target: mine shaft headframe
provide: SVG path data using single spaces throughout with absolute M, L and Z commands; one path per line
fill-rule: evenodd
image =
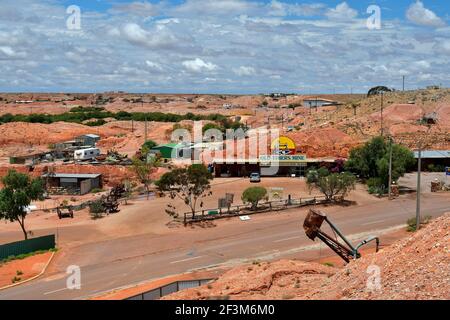
M 325 213 L 318 210 L 310 209 L 310 210 L 304 221 L 303 227 L 307 236 L 314 241 L 317 237 L 321 240 L 345 261 L 350 263 L 350 260 L 360 258 L 361 256 L 358 250 L 363 246 L 369 242 L 376 241 L 376 250 L 378 253 L 379 247 L 379 237 L 372 236 L 360 242 L 355 248 L 351 243 L 328 218 Z M 331 237 L 320 229 L 324 221 L 327 222 L 331 229 L 342 239 L 345 244 L 343 244 Z

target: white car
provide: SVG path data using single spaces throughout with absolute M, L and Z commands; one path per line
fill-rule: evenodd
M 250 182 L 253 183 L 257 183 L 261 182 L 261 177 L 259 173 L 251 173 L 250 176 Z

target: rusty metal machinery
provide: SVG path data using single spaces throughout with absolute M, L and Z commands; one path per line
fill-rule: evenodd
M 375 241 L 376 243 L 376 253 L 379 249 L 379 237 L 372 236 L 360 242 L 355 248 L 351 243 L 328 218 L 323 212 L 312 209 L 311 208 L 304 222 L 303 227 L 307 236 L 314 241 L 317 237 L 322 241 L 332 250 L 348 263 L 353 259 L 357 259 L 361 257 L 359 250 L 361 247 L 370 242 Z M 342 239 L 345 245 L 341 243 L 336 239 L 334 239 L 320 229 L 324 221 L 328 224 L 333 231 Z

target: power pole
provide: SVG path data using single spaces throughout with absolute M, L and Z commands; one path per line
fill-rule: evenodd
M 392 183 L 392 162 L 393 146 L 392 137 L 390 136 L 389 138 L 390 142 L 389 167 L 389 171 L 388 194 L 388 198 L 391 199 L 392 191 L 391 187 Z
M 420 228 L 420 205 L 421 185 L 421 169 L 422 149 L 422 145 L 423 144 L 419 143 L 418 158 L 418 165 L 417 182 L 417 186 L 416 205 L 416 230 L 417 232 Z
M 380 129 L 382 138 L 384 134 L 383 119 L 383 103 L 384 103 L 383 99 L 383 95 L 384 95 L 382 91 L 381 94 L 381 131 Z
M 145 116 L 145 127 L 144 138 L 146 143 L 147 141 L 147 131 L 148 133 L 147 128 L 148 130 L 147 121 L 147 116 Z

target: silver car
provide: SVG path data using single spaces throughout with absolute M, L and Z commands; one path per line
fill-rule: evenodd
M 250 182 L 253 183 L 257 183 L 261 182 L 261 177 L 259 173 L 251 173 L 250 176 Z

